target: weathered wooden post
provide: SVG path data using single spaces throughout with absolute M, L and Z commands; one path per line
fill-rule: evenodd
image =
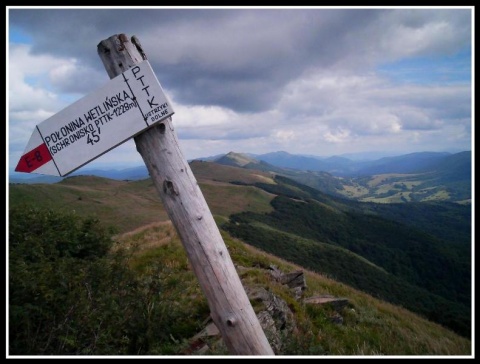
M 186 159 L 183 155 L 170 116 L 168 118 L 148 129 L 134 138 L 138 152 L 141 154 L 166 210 L 180 237 L 195 274 L 208 301 L 213 321 L 217 326 L 230 353 L 240 355 L 274 355 L 240 280 L 224 242 L 203 195 Z M 101 41 L 96 48 L 110 78 L 114 78 L 147 58 L 136 36 L 130 39 L 123 33 Z

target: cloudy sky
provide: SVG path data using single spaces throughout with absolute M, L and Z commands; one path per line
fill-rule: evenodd
M 108 82 L 109 78 L 97 53 L 97 43 L 115 34 L 136 35 L 141 42 L 156 75 L 174 107 L 173 121 L 186 158 L 190 159 L 230 152 L 264 153 L 282 150 L 295 154 L 326 156 L 368 152 L 396 155 L 422 151 L 440 151 L 457 152 L 472 149 L 472 25 L 473 7 L 443 8 L 220 8 L 23 8 L 9 7 L 7 11 L 8 20 L 7 75 L 8 161 L 10 169 L 14 169 L 36 125 Z M 143 164 L 132 139 L 83 168 Z

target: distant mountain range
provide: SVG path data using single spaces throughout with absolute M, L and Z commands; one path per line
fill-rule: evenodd
M 148 171 L 145 165 L 140 166 L 123 169 L 85 169 L 80 171 L 74 172 L 68 176 L 90 175 L 95 176 L 118 180 L 141 180 L 149 177 Z M 56 183 L 64 179 L 64 177 L 49 176 L 34 174 L 17 174 L 11 175 L 9 179 L 10 183 L 25 183 L 29 184 L 38 183 Z
M 428 169 L 452 154 L 449 153 L 433 152 L 421 152 L 391 157 L 386 157 L 373 160 L 354 160 L 338 156 L 334 156 L 326 158 L 314 157 L 310 157 L 290 154 L 286 152 L 276 152 L 254 156 L 257 159 L 280 167 L 314 171 L 323 171 L 339 177 L 353 177 L 389 173 L 414 173 L 424 169 Z
M 257 155 L 235 152 L 197 159 L 224 165 L 260 170 L 286 176 L 308 186 L 332 195 L 357 199 L 363 201 L 386 202 L 400 202 L 430 200 L 444 200 L 458 202 L 469 202 L 471 193 L 471 151 L 466 151 L 457 153 L 435 152 L 421 152 L 370 160 L 350 159 L 342 156 L 320 157 L 291 154 L 283 151 Z M 120 170 L 114 169 L 105 170 L 93 169 L 74 172 L 70 176 L 91 175 L 118 180 L 140 180 L 150 177 L 145 165 Z M 61 181 L 61 177 L 44 176 L 32 174 L 16 174 L 10 177 L 10 183 L 55 183 Z

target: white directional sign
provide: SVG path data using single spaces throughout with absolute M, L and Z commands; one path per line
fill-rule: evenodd
M 15 170 L 19 172 L 36 173 L 63 177 L 162 120 L 174 114 L 172 107 L 167 98 L 148 61 L 143 61 L 111 80 L 103 87 L 79 100 L 63 110 L 37 125 Z

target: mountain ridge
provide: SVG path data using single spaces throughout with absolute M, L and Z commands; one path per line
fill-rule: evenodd
M 367 164 L 383 165 L 390 161 L 403 160 L 418 156 L 444 156 L 471 153 L 471 151 L 465 151 L 456 153 L 442 152 L 417 152 L 401 155 L 363 160 L 357 160 L 352 157 L 356 154 L 349 155 L 349 158 L 343 156 L 335 155 L 325 157 L 308 155 L 292 154 L 285 151 L 270 152 L 262 154 L 244 153 L 232 152 L 220 154 L 208 157 L 200 157 L 189 160 L 189 162 L 195 160 L 212 161 L 216 161 L 229 155 L 240 155 L 253 161 L 257 161 L 261 160 L 278 167 L 284 167 L 304 170 L 307 168 L 302 168 L 301 163 L 295 162 L 293 166 L 271 163 L 271 159 L 280 158 L 295 160 L 307 160 L 312 163 L 324 162 L 327 161 L 327 168 L 319 169 L 315 169 L 318 171 L 329 172 L 333 163 L 350 166 L 356 164 L 360 166 Z M 127 168 L 110 168 L 108 169 L 84 167 L 80 170 L 72 173 L 71 176 L 78 175 L 87 175 L 91 174 L 114 179 L 137 179 L 149 177 L 145 166 L 140 165 Z M 51 183 L 47 180 L 50 178 L 53 184 L 63 177 L 44 176 L 32 174 L 18 173 L 9 170 L 9 177 L 11 182 L 16 183 Z M 394 169 L 394 173 L 401 173 L 400 169 Z M 358 166 L 354 169 L 359 170 Z
M 443 200 L 467 204 L 471 203 L 471 179 L 472 167 L 471 152 L 467 151 L 453 154 L 437 152 L 420 152 L 368 161 L 353 161 L 340 156 L 334 156 L 321 158 L 290 154 L 284 151 L 260 155 L 232 152 L 212 157 L 196 159 L 189 161 L 202 160 L 227 165 L 260 170 L 287 176 L 304 184 L 335 196 L 341 196 L 358 200 L 385 203 L 394 203 L 433 200 Z M 115 169 L 108 170 L 84 169 L 75 172 L 70 176 L 83 175 L 95 175 L 120 180 L 139 180 L 149 177 L 146 166 L 138 166 L 121 170 Z M 60 181 L 62 177 L 22 175 L 9 176 L 12 183 L 54 183 Z M 302 168 L 308 166 L 308 171 Z M 284 161 L 279 163 L 278 158 Z M 322 165 L 324 170 L 319 170 Z

